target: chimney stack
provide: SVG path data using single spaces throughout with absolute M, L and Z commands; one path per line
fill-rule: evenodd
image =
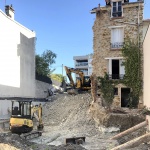
M 5 6 L 5 11 L 6 15 L 13 19 L 14 21 L 14 14 L 15 12 L 13 8 L 12 3 L 10 6 L 8 5 Z

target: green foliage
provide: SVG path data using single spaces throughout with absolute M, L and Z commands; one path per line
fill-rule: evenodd
M 66 82 L 66 77 L 65 77 L 61 74 L 52 74 L 51 73 L 50 78 L 57 81 L 62 82 L 65 80 Z
M 109 106 L 112 104 L 114 97 L 114 89 L 115 85 L 112 80 L 109 80 L 109 78 L 108 73 L 107 75 L 106 73 L 104 77 L 98 77 L 98 81 L 100 82 L 100 89 L 102 93 L 102 97 L 103 97 L 108 107 Z
M 55 53 L 54 54 L 51 50 L 47 50 L 45 51 L 44 51 L 42 55 L 36 55 L 35 59 L 36 61 L 36 72 L 40 75 L 44 75 L 46 76 L 55 70 L 51 70 L 50 67 L 51 65 L 55 63 L 55 58 L 57 57 Z
M 122 53 L 124 58 L 125 58 L 123 63 L 122 64 L 124 67 L 125 65 L 125 75 L 123 80 L 109 80 L 109 78 L 107 74 L 106 73 L 104 77 L 98 77 L 98 79 L 100 83 L 100 89 L 102 93 L 102 95 L 104 99 L 108 105 L 109 106 L 112 104 L 114 96 L 114 89 L 116 84 L 122 83 L 128 87 L 131 88 L 131 92 L 129 96 L 129 106 L 132 107 L 137 107 L 139 101 L 139 97 L 141 93 L 142 85 L 142 81 L 141 62 L 141 58 L 142 56 L 141 51 L 138 45 L 138 43 L 134 42 L 132 42 L 129 38 L 125 43 L 122 49 Z
M 124 83 L 126 86 L 131 88 L 132 90 L 131 94 L 130 95 L 130 104 L 134 107 L 136 107 L 138 103 L 140 94 L 141 94 L 142 84 L 141 64 L 141 51 L 139 47 L 137 42 L 134 42 L 129 39 L 125 42 L 125 43 L 122 49 L 122 52 L 123 56 L 125 59 L 122 65 L 126 66 L 125 67 L 125 70 Z
M 55 60 L 57 56 L 55 53 L 50 50 L 47 50 L 43 52 L 42 57 L 45 61 L 45 62 L 49 64 L 49 66 L 50 66 L 55 63 Z

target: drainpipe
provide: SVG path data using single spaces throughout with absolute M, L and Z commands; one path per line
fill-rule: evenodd
M 138 47 L 140 50 L 140 30 L 139 29 L 140 25 L 139 16 L 140 8 L 140 4 L 138 4 L 138 21 L 137 25 L 138 31 Z M 139 64 L 140 52 L 138 52 L 138 66 Z M 140 67 L 139 65 L 138 76 L 139 78 Z

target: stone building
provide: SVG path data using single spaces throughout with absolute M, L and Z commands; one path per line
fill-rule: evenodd
M 109 75 L 109 79 L 116 80 L 121 79 L 119 80 L 123 79 L 125 73 L 125 69 L 122 65 L 122 63 L 124 59 L 122 55 L 121 49 L 124 43 L 125 39 L 129 37 L 131 39 L 136 41 L 137 39 L 139 43 L 140 43 L 143 38 L 143 25 L 142 27 L 143 19 L 143 1 L 130 2 L 129 0 L 106 0 L 106 5 L 103 7 L 100 6 L 100 4 L 95 8 L 91 10 L 91 13 L 96 15 L 96 17 L 93 28 L 94 37 L 93 38 L 93 48 L 94 50 L 92 66 L 93 64 L 93 73 L 97 76 L 104 76 L 104 75 L 106 71 Z M 115 92 L 114 105 L 120 107 L 126 107 L 127 101 L 128 96 L 130 92 L 130 88 L 128 88 L 122 85 L 123 84 L 118 84 L 114 90 Z

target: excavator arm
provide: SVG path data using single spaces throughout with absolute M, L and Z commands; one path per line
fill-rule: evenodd
M 84 82 L 84 74 L 81 70 L 72 68 L 70 68 L 70 72 L 72 72 L 79 75 L 79 76 L 81 80 L 81 83 L 83 86 Z
M 39 123 L 39 125 L 37 127 L 38 130 L 42 130 L 44 126 L 43 127 L 42 116 L 42 108 L 41 104 L 34 106 L 31 108 L 31 112 L 32 116 L 34 116 Z
M 71 68 L 69 68 L 65 66 L 64 65 L 65 72 L 66 70 L 66 75 L 68 76 L 70 83 L 71 86 L 73 86 L 71 87 L 75 89 L 75 83 L 74 83 L 71 73 L 73 72 L 69 69 Z

